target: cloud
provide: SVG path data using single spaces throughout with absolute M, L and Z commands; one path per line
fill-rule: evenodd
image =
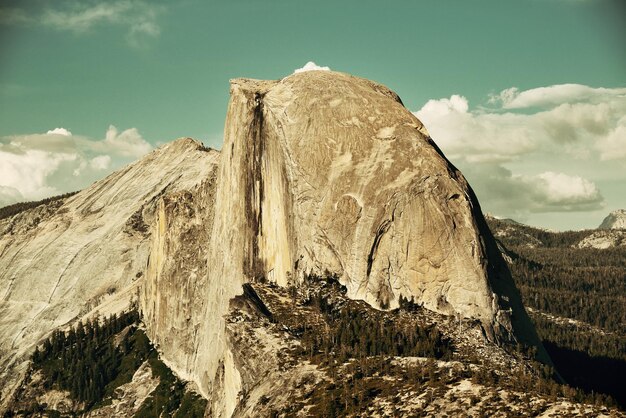
M 604 101 L 608 98 L 620 98 L 623 100 L 626 95 L 626 88 L 618 88 L 614 89 L 602 88 L 593 88 L 588 86 L 577 84 L 563 84 L 536 88 L 520 92 L 518 88 L 514 87 L 505 90 L 496 95 L 491 95 L 489 102 L 493 104 L 499 104 L 505 109 L 521 109 L 535 107 L 546 107 L 557 106 L 564 103 L 572 103 L 585 102 L 600 103 Z
M 470 181 L 479 198 L 484 210 L 504 216 L 522 220 L 527 218 L 530 214 L 558 212 L 588 212 L 602 209 L 604 205 L 604 198 L 595 184 L 591 181 L 580 176 L 548 171 L 530 175 L 515 174 L 504 166 L 490 163 L 484 164 L 471 164 L 462 168 L 463 172 Z
M 60 31 L 67 31 L 82 35 L 96 27 L 105 25 L 125 28 L 127 41 L 133 46 L 141 46 L 146 39 L 157 37 L 160 33 L 160 28 L 158 22 L 158 17 L 164 10 L 164 6 L 140 0 L 118 0 L 99 3 L 87 2 L 65 2 L 60 6 L 45 9 L 37 13 L 27 13 L 24 9 L 14 8 L 0 8 L 0 24 L 17 25 L 39 25 Z
M 600 158 L 605 161 L 610 160 L 626 160 L 626 115 L 619 119 L 616 127 L 612 130 L 609 133 L 601 142 L 600 147 Z
M 464 159 L 471 162 L 510 162 L 521 158 L 539 150 L 543 153 L 566 153 L 573 157 L 612 159 L 626 158 L 624 153 L 613 151 L 626 141 L 624 135 L 626 128 L 626 89 L 593 88 L 579 85 L 567 84 L 523 91 L 513 88 L 505 90 L 490 99 L 491 104 L 498 103 L 502 106 L 493 109 L 481 108 L 471 110 L 465 97 L 458 95 L 436 100 L 430 100 L 415 114 L 426 126 L 433 137 L 452 159 Z M 528 110 L 537 106 L 545 107 L 534 112 Z
M 32 20 L 24 10 L 18 8 L 8 7 L 0 7 L 0 24 L 10 25 L 21 24 L 27 24 L 32 22 Z
M 521 181 L 526 182 L 531 190 L 532 194 L 531 198 L 536 205 L 530 209 L 536 211 L 554 211 L 582 211 L 599 209 L 603 200 L 602 196 L 594 183 L 579 176 L 548 171 L 537 175 L 528 177 L 520 176 Z
M 152 146 L 143 139 L 136 128 L 130 128 L 119 133 L 117 128 L 111 124 L 106 133 L 104 141 L 98 144 L 102 151 L 113 150 L 120 156 L 135 158 L 142 156 L 151 150 Z
M 309 61 L 302 67 L 295 70 L 294 69 L 294 74 L 309 71 L 330 71 L 330 68 L 326 66 L 322 67 L 323 66 L 318 66 L 315 62 L 311 61 Z
M 608 162 L 626 167 L 626 88 L 596 88 L 575 84 L 564 84 L 521 91 L 514 87 L 491 96 L 488 102 L 492 107 L 471 107 L 466 97 L 459 95 L 428 101 L 415 115 L 424 123 L 432 137 L 446 154 L 467 175 L 486 209 L 503 215 L 522 217 L 527 213 L 590 211 L 602 209 L 604 199 L 594 180 L 585 178 L 578 173 L 581 167 L 589 168 L 588 173 L 607 171 L 602 168 Z M 626 180 L 626 171 L 620 170 L 621 174 L 612 173 L 612 181 Z
M 111 157 L 108 155 L 101 155 L 91 159 L 90 164 L 91 167 L 96 170 L 104 170 L 108 169 L 111 164 Z
M 449 99 L 430 100 L 415 114 L 426 126 L 431 135 L 452 160 L 463 158 L 471 162 L 504 161 L 510 161 L 518 156 L 535 150 L 538 146 L 539 139 L 535 127 L 525 122 L 525 115 L 470 112 L 467 99 L 459 95 L 454 95 Z
M 37 200 L 53 195 L 81 189 L 112 171 L 142 156 L 151 150 L 152 146 L 142 138 L 137 129 L 133 128 L 120 132 L 113 126 L 109 126 L 104 139 L 96 140 L 84 136 L 74 135 L 66 128 L 55 128 L 44 134 L 19 135 L 0 138 L 0 206 L 26 200 Z
M 49 130 L 45 133 L 48 135 L 55 135 L 70 136 L 72 135 L 71 132 L 64 128 L 56 128 L 52 130 Z

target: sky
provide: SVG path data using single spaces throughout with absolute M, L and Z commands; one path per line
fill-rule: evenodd
M 194 137 L 215 148 L 220 148 L 231 77 L 279 79 L 310 62 L 381 82 L 399 94 L 407 108 L 419 117 L 448 158 L 463 172 L 477 194 L 484 212 L 555 230 L 594 228 L 611 211 L 626 206 L 626 8 L 620 0 L 482 0 L 332 1 L 186 0 L 171 2 L 131 0 L 91 1 L 67 0 L 0 0 L 0 206 L 81 189 L 164 143 L 182 136 Z

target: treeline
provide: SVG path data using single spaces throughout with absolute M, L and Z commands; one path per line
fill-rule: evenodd
M 495 372 L 487 367 L 481 367 L 474 371 L 470 372 L 471 378 L 474 383 L 492 387 L 499 389 L 509 389 L 513 391 L 528 394 L 535 394 L 547 397 L 552 402 L 556 401 L 558 397 L 564 397 L 573 402 L 600 406 L 602 405 L 612 407 L 616 406 L 616 400 L 609 394 L 603 393 L 599 393 L 595 390 L 577 386 L 576 384 L 562 384 L 557 382 L 554 378 L 554 370 L 549 366 L 543 365 L 535 362 L 533 368 L 539 374 L 526 372 L 523 368 L 519 368 L 515 374 L 509 375 L 502 375 Z M 554 353 L 547 347 L 551 355 Z
M 10 205 L 0 208 L 0 220 L 11 217 L 17 214 L 30 209 L 59 200 L 67 198 L 72 196 L 78 193 L 78 191 L 75 191 L 47 198 L 39 201 L 21 202 Z
M 572 267 L 567 265 L 568 253 L 555 252 L 549 263 L 546 257 L 527 260 L 535 254 L 530 249 L 520 253 L 524 256 L 515 260 L 510 266 L 511 272 L 521 293 L 525 305 L 538 310 L 558 316 L 579 320 L 612 332 L 624 333 L 626 325 L 626 269 L 612 266 L 592 267 Z
M 403 323 L 392 318 L 386 318 L 384 314 L 353 306 L 347 303 L 338 310 L 334 309 L 323 296 L 317 295 L 311 299 L 311 304 L 317 307 L 324 316 L 329 326 L 328 332 L 318 332 L 321 330 L 310 330 L 303 335 L 303 343 L 311 353 L 320 352 L 327 356 L 331 355 L 340 362 L 353 358 L 359 358 L 384 355 L 391 356 L 408 356 L 431 357 L 439 359 L 452 357 L 452 347 L 450 341 L 444 338 L 436 327 L 409 323 Z
M 550 248 L 540 248 L 512 247 L 506 246 L 521 256 L 527 259 L 543 265 L 560 265 L 569 267 L 586 269 L 591 267 L 600 268 L 616 267 L 617 268 L 626 268 L 626 249 L 618 247 L 605 249 L 585 248 L 558 247 Z
M 48 390 L 55 385 L 70 392 L 71 397 L 85 403 L 87 408 L 104 397 L 107 386 L 116 379 L 121 372 L 130 369 L 134 372 L 147 357 L 151 350 L 150 344 L 147 338 L 133 338 L 134 333 L 127 332 L 119 345 L 114 344 L 111 337 L 117 334 L 129 325 L 137 323 L 139 318 L 136 309 L 119 315 L 113 315 L 101 322 L 96 319 L 83 324 L 81 321 L 67 332 L 56 330 L 43 344 L 41 350 L 37 347 L 32 358 L 34 368 L 41 369 L 46 377 L 44 387 Z M 132 364 L 126 364 L 121 368 L 123 357 L 133 349 Z
M 138 328 L 139 316 L 137 309 L 133 309 L 120 315 L 115 314 L 103 320 L 93 320 L 86 323 L 79 322 L 76 326 L 65 332 L 57 330 L 42 344 L 41 348 L 37 347 L 32 359 L 32 368 L 43 372 L 45 389 L 55 388 L 69 391 L 72 398 L 83 403 L 83 412 L 96 409 L 109 397 L 113 395 L 116 388 L 131 381 L 134 374 L 144 362 L 148 361 L 152 374 L 159 379 L 159 383 L 155 389 L 141 405 L 135 416 L 143 418 L 169 417 L 180 418 L 184 417 L 197 418 L 203 417 L 207 402 L 201 396 L 186 390 L 184 385 L 158 357 L 158 353 L 144 332 Z M 46 407 L 42 405 L 32 405 L 29 411 L 18 411 L 25 414 L 46 411 Z M 47 411 L 52 417 L 56 411 Z
M 307 305 L 316 309 L 323 317 L 325 326 L 305 324 L 300 331 L 304 349 L 312 357 L 318 354 L 327 359 L 332 358 L 342 362 L 352 358 L 360 358 L 383 355 L 390 356 L 408 356 L 431 357 L 439 359 L 447 359 L 452 356 L 453 348 L 451 342 L 445 338 L 435 326 L 420 325 L 412 321 L 400 321 L 396 313 L 378 311 L 357 302 L 345 301 L 338 306 L 333 302 L 334 296 L 315 291 L 308 299 Z M 339 284 L 335 277 L 330 276 L 325 278 L 312 280 L 329 282 L 334 292 L 345 293 L 345 288 Z M 402 304 L 405 309 L 413 308 L 417 306 L 403 299 Z
M 579 241 L 596 231 L 592 230 L 554 232 L 504 220 L 492 218 L 487 218 L 487 222 L 492 232 L 500 230 L 506 230 L 507 234 L 498 236 L 499 240 L 503 241 L 506 247 L 510 249 L 526 246 L 533 238 L 540 241 L 542 246 L 551 248 L 570 247 L 578 243 Z

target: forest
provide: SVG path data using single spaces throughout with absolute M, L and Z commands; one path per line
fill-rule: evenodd
M 599 392 L 612 396 L 622 408 L 626 408 L 626 387 L 623 383 L 623 378 L 626 374 L 626 248 L 622 247 L 606 249 L 575 248 L 574 244 L 595 231 L 552 232 L 502 220 L 488 219 L 492 232 L 507 231 L 496 235 L 512 256 L 512 261 L 509 266 L 524 303 L 546 348 L 551 356 L 560 375 L 569 383 L 589 393 Z
M 24 211 L 46 204 L 70 197 L 78 193 L 79 192 L 71 192 L 51 197 L 37 201 L 21 202 L 6 206 L 0 208 L 0 220 L 3 219 L 8 218 Z
M 108 403 L 118 387 L 131 381 L 134 374 L 144 362 L 148 361 L 153 374 L 159 377 L 159 384 L 151 395 L 143 403 L 135 416 L 144 418 L 159 417 L 202 417 L 206 406 L 206 400 L 191 392 L 185 390 L 185 385 L 159 360 L 157 352 L 146 335 L 139 327 L 139 313 L 135 308 L 118 315 L 114 314 L 106 318 L 96 318 L 85 323 L 81 321 L 67 331 L 55 330 L 33 354 L 30 375 L 37 371 L 41 371 L 44 377 L 43 382 L 44 389 L 56 389 L 69 391 L 70 396 L 79 406 L 75 413 L 80 414 L 88 412 Z M 20 410 L 6 412 L 4 416 L 9 417 L 19 414 L 30 416 L 40 412 L 52 417 L 60 416 L 59 412 L 48 408 L 45 404 L 31 404 Z
M 494 371 L 491 364 L 472 352 L 463 352 L 439 330 L 440 323 L 425 323 L 423 315 L 429 315 L 424 308 L 412 301 L 401 298 L 399 308 L 391 311 L 379 311 L 360 301 L 349 300 L 345 295 L 346 290 L 333 275 L 306 277 L 306 296 L 298 298 L 296 289 L 287 290 L 294 300 L 288 310 L 276 304 L 270 307 L 263 304 L 267 297 L 264 290 L 265 284 L 247 284 L 244 293 L 272 323 L 281 325 L 280 329 L 286 329 L 302 343 L 294 354 L 301 359 L 315 364 L 333 378 L 311 392 L 311 399 L 301 400 L 302 404 L 314 404 L 310 412 L 321 416 L 336 417 L 360 413 L 375 404 L 379 396 L 395 396 L 402 387 L 410 387 L 419 392 L 443 395 L 446 387 L 467 379 L 496 391 L 507 389 L 527 396 L 540 395 L 554 400 L 558 397 L 564 397 L 576 402 L 597 405 L 616 405 L 609 396 L 559 383 L 552 368 L 532 360 L 533 355 L 523 347 L 514 346 L 506 347 L 510 354 L 532 365 L 532 373 L 525 368 L 505 373 Z M 437 360 L 461 362 L 462 366 L 449 369 Z M 420 362 L 397 362 L 402 358 L 412 359 L 421 358 Z M 275 285 L 271 292 L 282 292 Z M 290 411 L 279 411 L 289 416 Z M 294 408 L 299 404 L 294 401 Z

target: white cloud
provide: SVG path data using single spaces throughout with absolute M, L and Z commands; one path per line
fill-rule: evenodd
M 2 207 L 16 203 L 24 200 L 23 195 L 16 189 L 12 187 L 6 186 L 0 186 L 0 207 Z
M 626 160 L 626 115 L 619 119 L 616 127 L 600 142 L 599 146 L 600 152 L 600 156 L 603 161 L 620 159 L 622 160 Z
M 40 25 L 61 31 L 67 31 L 82 34 L 87 32 L 98 26 L 106 25 L 125 28 L 127 41 L 133 46 L 140 46 L 146 39 L 155 37 L 160 34 L 158 19 L 159 14 L 163 12 L 164 7 L 153 3 L 140 0 L 118 0 L 101 3 L 85 2 L 65 2 L 53 8 L 48 8 L 36 13 L 27 13 L 24 9 L 14 8 L 0 8 L 0 23 L 23 25 Z
M 462 171 L 468 178 L 480 201 L 481 205 L 485 211 L 520 220 L 526 219 L 531 214 L 557 212 L 585 212 L 603 209 L 604 199 L 597 187 L 593 182 L 580 176 L 557 172 L 548 171 L 532 175 L 516 174 L 502 165 L 491 163 L 484 164 L 469 164 L 462 167 Z
M 98 145 L 105 150 L 109 149 L 114 151 L 119 155 L 127 157 L 137 158 L 144 155 L 152 149 L 152 146 L 144 140 L 136 128 L 130 128 L 119 133 L 117 128 L 111 124 L 106 133 L 104 141 Z
M 463 159 L 476 162 L 494 161 L 507 162 L 517 160 L 539 150 L 543 153 L 566 153 L 575 158 L 593 158 L 614 159 L 626 157 L 619 149 L 626 140 L 624 136 L 626 124 L 626 89 L 591 88 L 586 86 L 567 84 L 519 92 L 516 88 L 504 90 L 491 103 L 502 103 L 502 108 L 489 109 L 481 108 L 470 111 L 468 100 L 462 96 L 454 95 L 448 99 L 430 100 L 415 114 L 426 126 L 432 136 L 451 159 Z M 534 112 L 514 111 L 538 106 L 548 107 Z
M 489 98 L 493 108 L 478 107 L 473 109 L 466 98 L 460 95 L 429 101 L 415 114 L 425 125 L 431 135 L 446 155 L 467 175 L 486 209 L 507 216 L 524 217 L 527 213 L 551 212 L 594 211 L 602 208 L 604 199 L 594 180 L 580 175 L 579 170 L 584 167 L 586 173 L 603 172 L 603 181 L 626 181 L 626 171 L 612 170 L 610 179 L 603 168 L 606 161 L 613 160 L 612 164 L 623 164 L 626 168 L 626 88 L 594 88 L 573 83 L 521 91 L 516 88 L 507 89 Z
M 99 155 L 101 156 L 94 157 L 90 162 L 90 166 L 96 170 L 106 170 L 111 164 L 111 157 L 108 155 Z
M 95 140 L 82 136 L 72 135 L 70 131 L 64 128 L 56 128 L 43 134 L 20 135 L 0 138 L 0 206 L 24 200 L 38 200 L 49 196 L 84 188 L 94 181 L 114 170 L 140 157 L 152 149 L 151 145 L 143 139 L 135 128 L 124 130 L 120 134 L 115 126 L 110 126 L 103 140 Z
M 46 134 L 51 135 L 55 135 L 70 136 L 72 135 L 71 132 L 64 128 L 54 128 L 56 129 L 46 131 Z
M 330 68 L 326 66 L 318 66 L 315 62 L 311 61 L 309 61 L 302 67 L 295 70 L 294 69 L 294 74 L 302 72 L 311 71 L 330 71 Z
M 452 160 L 463 158 L 473 162 L 498 161 L 508 161 L 538 148 L 538 139 L 534 127 L 526 123 L 525 115 L 470 112 L 467 98 L 454 94 L 450 99 L 430 100 L 415 115 L 424 123 L 431 135 Z
M 595 184 L 588 180 L 576 175 L 570 175 L 548 171 L 534 176 L 527 177 L 521 176 L 520 178 L 529 185 L 534 194 L 533 199 L 537 206 L 532 209 L 538 211 L 552 211 L 553 207 L 560 211 L 570 211 L 596 209 L 603 199 Z
M 624 98 L 626 94 L 626 88 L 618 88 L 614 89 L 602 88 L 593 88 L 588 86 L 577 84 L 562 84 L 536 88 L 520 92 L 516 87 L 514 87 L 504 90 L 498 94 L 491 96 L 489 102 L 496 104 L 501 104 L 504 109 L 520 109 L 534 107 L 556 106 L 565 103 L 590 102 L 601 102 L 610 97 Z

